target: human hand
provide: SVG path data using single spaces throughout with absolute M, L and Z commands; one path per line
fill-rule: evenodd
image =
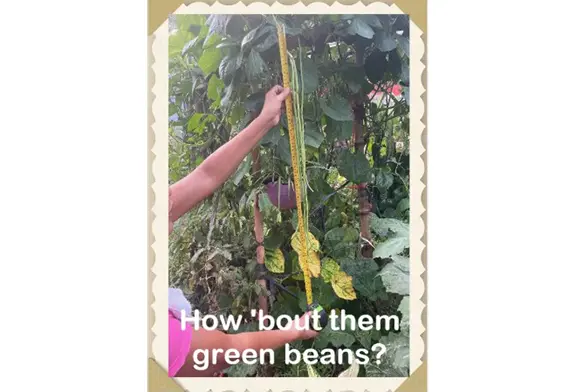
M 282 110 L 282 104 L 290 93 L 290 89 L 282 87 L 283 86 L 276 85 L 266 93 L 265 97 L 265 101 L 261 112 L 259 116 L 267 126 L 271 128 L 277 125 L 279 122 Z
M 295 324 L 294 329 L 296 330 L 298 337 L 297 339 L 301 340 L 305 340 L 309 339 L 314 338 L 318 336 L 319 332 L 313 329 L 314 321 L 312 317 L 312 312 L 308 312 L 298 318 L 297 324 Z

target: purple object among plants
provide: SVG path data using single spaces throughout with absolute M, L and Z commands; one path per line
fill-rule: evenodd
M 294 187 L 287 184 L 279 184 L 276 182 L 271 182 L 266 185 L 267 187 L 267 193 L 270 200 L 272 204 L 278 208 L 283 210 L 288 209 L 292 209 L 296 208 L 296 197 Z

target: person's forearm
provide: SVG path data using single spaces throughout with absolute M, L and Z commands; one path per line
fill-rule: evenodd
M 231 140 L 222 146 L 207 158 L 202 164 L 186 177 L 171 186 L 172 200 L 173 205 L 171 214 L 175 220 L 193 208 L 200 202 L 216 191 L 235 171 L 243 160 L 269 130 L 271 126 L 258 116 L 252 123 Z
M 277 330 L 272 330 L 270 331 L 249 332 L 233 335 L 226 335 L 230 342 L 230 348 L 236 349 L 241 353 L 247 349 L 253 349 L 257 351 L 265 349 L 276 349 L 281 347 L 298 339 L 298 331 L 294 330 L 287 331 Z

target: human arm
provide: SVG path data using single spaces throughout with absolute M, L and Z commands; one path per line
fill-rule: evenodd
M 232 175 L 246 156 L 258 143 L 267 132 L 279 122 L 282 104 L 290 91 L 279 86 L 275 86 L 266 94 L 264 106 L 259 116 L 236 136 L 218 149 L 201 163 L 198 167 L 187 176 L 174 184 L 170 188 L 170 230 L 174 222 L 183 215 L 212 194 Z

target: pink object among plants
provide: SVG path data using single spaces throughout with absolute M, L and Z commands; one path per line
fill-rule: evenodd
M 296 208 L 296 196 L 294 188 L 288 184 L 279 184 L 276 182 L 271 182 L 266 184 L 268 196 L 272 204 L 278 208 L 283 210 L 288 209 L 292 209 Z

